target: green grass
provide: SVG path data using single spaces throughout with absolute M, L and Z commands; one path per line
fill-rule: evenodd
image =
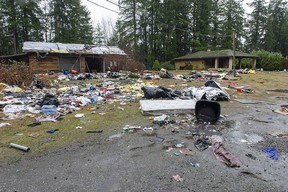
M 100 108 L 96 112 L 95 114 L 91 114 L 91 111 L 81 110 L 83 111 L 77 111 L 71 114 L 66 115 L 63 120 L 55 122 L 44 122 L 40 125 L 35 127 L 28 127 L 27 124 L 34 122 L 34 119 L 25 119 L 10 122 L 12 125 L 0 129 L 0 155 L 2 160 L 7 160 L 13 157 L 16 159 L 23 157 L 21 156 L 33 155 L 55 149 L 64 147 L 73 143 L 80 142 L 89 139 L 93 134 L 86 133 L 87 131 L 96 130 L 103 130 L 103 134 L 106 136 L 121 132 L 123 127 L 127 124 L 132 125 L 145 125 L 147 118 L 141 115 L 139 109 L 139 103 L 129 103 L 124 106 L 120 106 L 126 109 L 123 111 L 117 108 L 120 103 L 114 103 L 112 104 L 100 105 Z M 31 151 L 27 153 L 8 147 L 11 142 L 30 147 Z M 78 113 L 85 113 L 85 118 L 75 118 L 74 115 Z M 46 133 L 51 129 L 60 129 L 53 134 Z M 30 134 L 37 134 L 37 137 L 29 137 Z M 76 126 L 82 126 L 82 129 L 76 129 Z M 98 113 L 105 113 L 105 115 L 101 115 Z M 22 135 L 16 135 L 18 134 L 24 134 Z

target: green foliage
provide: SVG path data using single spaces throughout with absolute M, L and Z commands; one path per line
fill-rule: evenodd
M 252 68 L 253 62 L 252 64 L 253 60 L 251 59 L 245 58 L 241 60 L 241 68 L 243 69 L 248 68 Z M 238 63 L 237 61 L 236 63 Z
M 22 52 L 22 45 L 24 41 L 43 41 L 43 28 L 42 24 L 41 17 L 43 13 L 41 8 L 39 4 L 40 0 L 35 0 L 17 1 L 11 0 L 7 1 L 3 0 L 0 0 L 0 40 L 1 44 L 0 49 L 0 55 L 9 54 L 14 54 Z
M 159 71 L 161 68 L 160 62 L 157 60 L 155 60 L 153 64 L 152 69 L 156 71 Z
M 272 53 L 267 51 L 261 50 L 260 51 L 256 51 L 252 53 L 260 57 L 259 58 L 257 61 L 258 65 L 258 67 L 263 68 L 263 69 L 268 71 L 277 70 L 283 70 L 284 66 L 284 58 L 281 53 L 273 52 Z
M 253 10 L 251 14 L 249 15 L 250 17 L 247 24 L 248 29 L 247 32 L 248 32 L 246 40 L 247 42 L 246 46 L 246 50 L 250 52 L 253 51 L 261 49 L 262 46 L 263 48 L 263 40 L 265 31 L 265 27 L 267 18 L 267 8 L 265 5 L 265 0 L 253 0 L 252 2 L 248 4 Z
M 82 5 L 80 0 L 61 0 L 53 1 L 51 0 L 49 6 L 49 15 L 53 15 L 52 25 L 50 30 L 54 29 L 54 38 L 51 40 L 55 42 L 70 43 L 75 43 L 92 44 L 93 38 L 93 29 L 91 21 L 89 14 L 90 14 L 86 7 Z
M 93 43 L 97 45 L 105 45 L 106 43 L 104 37 L 104 33 L 101 27 L 100 28 L 100 23 L 98 23 L 94 30 L 94 32 Z
M 161 64 L 161 68 L 163 68 L 169 70 L 175 70 L 175 65 L 174 65 L 169 62 L 164 62 L 162 63 Z

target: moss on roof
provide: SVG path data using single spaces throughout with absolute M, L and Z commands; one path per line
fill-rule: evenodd
M 233 50 L 227 49 L 226 50 L 222 50 L 208 51 L 201 51 L 183 56 L 173 59 L 176 60 L 181 60 L 198 59 L 202 59 L 217 58 L 221 58 L 232 57 L 233 55 Z M 258 56 L 242 52 L 238 51 L 236 51 L 235 54 L 236 58 L 257 58 Z

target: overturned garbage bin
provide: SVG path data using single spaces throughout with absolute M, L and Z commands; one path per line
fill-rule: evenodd
M 221 110 L 220 104 L 218 102 L 205 100 L 200 100 L 196 102 L 195 109 L 195 115 L 198 122 L 214 123 L 217 122 L 220 116 Z

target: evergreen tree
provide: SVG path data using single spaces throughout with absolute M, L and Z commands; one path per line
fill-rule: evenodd
M 94 31 L 94 38 L 93 43 L 97 45 L 106 45 L 107 43 L 105 41 L 104 37 L 104 33 L 99 23 L 98 23 L 95 28 Z
M 120 10 L 121 10 L 120 14 L 119 25 L 119 35 L 122 36 L 122 42 L 127 44 L 125 47 L 129 49 L 134 53 L 136 52 L 137 48 L 138 37 L 137 33 L 137 26 L 139 26 L 139 17 L 137 13 L 138 13 L 138 8 L 136 0 L 119 0 Z
M 5 49 L 4 54 L 21 53 L 22 45 L 24 41 L 35 40 L 43 40 L 42 33 L 42 25 L 41 21 L 42 11 L 39 5 L 42 1 L 38 0 L 16 1 L 14 0 L 0 0 L 0 16 L 3 34 L 0 35 L 4 42 L 3 46 L 9 46 Z
M 7 25 L 7 18 L 4 14 L 4 11 L 0 3 L 0 46 L 0 55 L 5 55 L 13 53 L 13 39 L 11 34 L 9 33 Z
M 208 48 L 211 43 L 211 36 L 212 8 L 212 4 L 213 4 L 212 0 L 202 1 L 204 0 L 193 0 L 193 9 L 192 13 L 193 29 L 193 39 L 196 43 L 194 45 L 197 51 L 198 50 L 204 50 Z
M 211 38 L 211 49 L 218 49 L 218 47 L 222 47 L 221 45 L 223 36 L 222 32 L 222 23 L 224 12 L 224 4 L 223 0 L 213 0 L 212 4 L 211 17 Z
M 55 1 L 51 0 L 50 3 L 50 11 L 49 15 L 53 17 L 52 27 L 53 37 L 53 42 L 72 43 L 79 43 L 92 44 L 93 38 L 93 28 L 91 23 L 91 19 L 89 15 L 90 14 L 86 7 L 81 4 L 80 0 L 59 0 Z
M 234 30 L 236 34 L 236 48 L 238 49 L 242 49 L 242 41 L 241 41 L 244 35 L 244 10 L 241 4 L 242 0 L 225 0 L 224 9 L 223 21 L 221 22 L 223 23 L 222 28 L 222 34 L 223 36 L 221 46 L 222 44 L 222 48 L 229 49 L 233 48 L 232 47 L 233 41 L 232 35 Z
M 287 25 L 287 19 L 288 5 L 287 1 L 283 0 L 271 0 L 268 7 L 268 19 L 267 23 L 265 27 L 264 46 L 264 49 L 268 51 L 275 52 L 280 52 L 285 55 L 286 53 L 287 55 L 287 42 L 288 36 Z
M 250 8 L 254 9 L 253 10 L 251 14 L 249 15 L 250 17 L 248 22 L 247 39 L 247 46 L 246 50 L 250 52 L 254 50 L 259 50 L 263 48 L 263 44 L 264 32 L 266 24 L 267 18 L 267 8 L 265 5 L 266 0 L 254 0 L 253 2 L 249 4 Z

